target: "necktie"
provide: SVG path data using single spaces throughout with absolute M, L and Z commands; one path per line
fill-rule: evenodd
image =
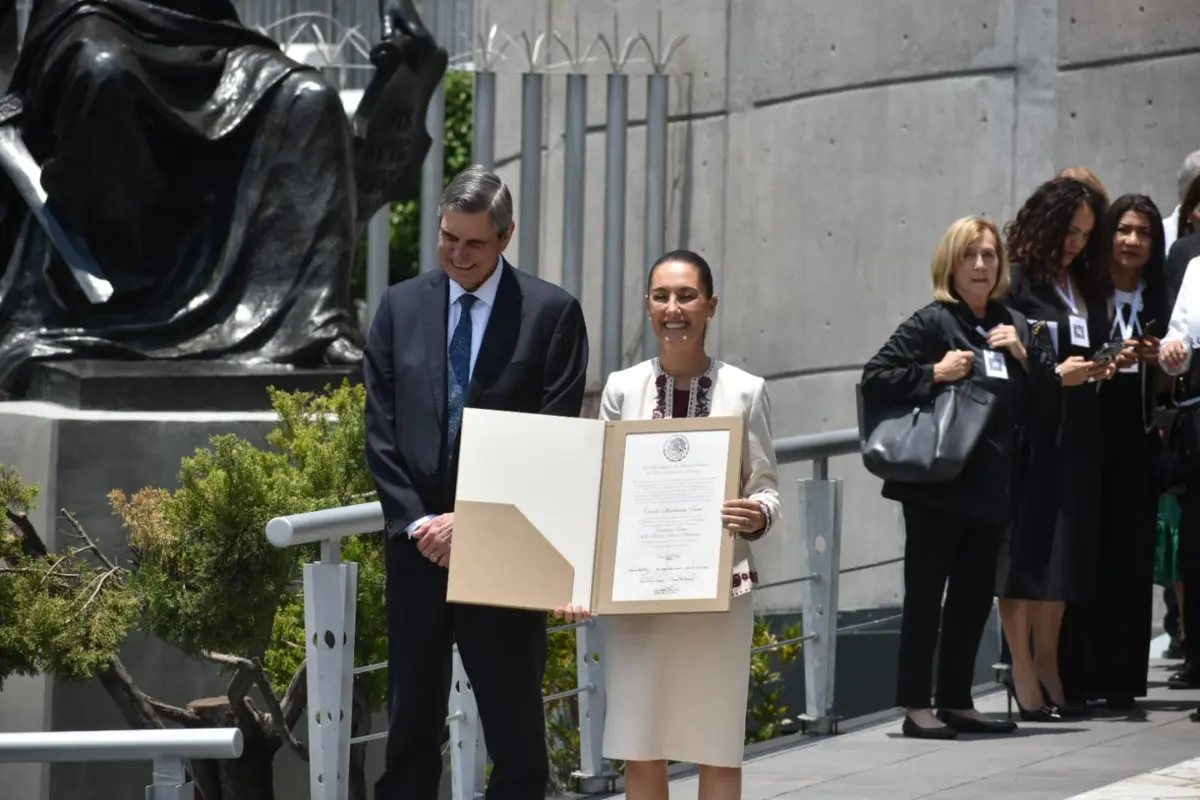
M 449 359 L 447 405 L 447 439 L 446 458 L 447 464 L 452 460 L 457 444 L 461 424 L 462 414 L 470 378 L 470 366 L 473 326 L 471 310 L 477 299 L 474 295 L 464 294 L 458 300 L 461 310 L 459 319 L 452 336 L 449 348 Z

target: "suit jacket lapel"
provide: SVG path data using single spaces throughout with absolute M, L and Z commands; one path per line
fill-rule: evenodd
M 434 403 L 439 427 L 444 424 L 447 365 L 448 285 L 448 277 L 439 270 L 439 275 L 427 286 L 427 297 L 421 308 L 421 326 L 426 352 L 426 363 L 433 393 Z
M 512 273 L 512 269 L 502 260 L 500 268 L 502 272 L 494 306 L 491 311 L 472 375 L 467 397 L 467 405 L 475 402 L 484 388 L 492 384 L 510 361 L 523 314 L 522 296 L 517 278 Z

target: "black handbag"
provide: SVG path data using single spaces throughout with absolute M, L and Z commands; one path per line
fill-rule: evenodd
M 930 483 L 951 481 L 960 474 L 988 423 L 995 407 L 996 398 L 991 392 L 966 380 L 944 385 L 932 399 L 918 404 L 875 404 L 864 399 L 860 383 L 857 387 L 860 446 L 864 465 L 869 472 L 885 480 L 910 483 Z

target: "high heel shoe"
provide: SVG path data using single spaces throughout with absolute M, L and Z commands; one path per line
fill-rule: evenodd
M 1049 700 L 1048 706 L 1056 711 L 1062 719 L 1079 718 L 1087 716 L 1091 713 L 1089 708 L 1085 705 L 1079 705 L 1067 703 L 1059 704 L 1053 701 L 1050 694 L 1043 683 L 1039 680 L 1039 687 L 1044 697 Z
M 1021 704 L 1016 692 L 1014 682 L 1010 679 L 1002 681 L 1008 694 L 1010 706 L 1016 705 L 1021 720 L 1027 722 L 1057 722 L 1063 719 L 1057 708 L 1049 704 L 1044 704 L 1036 710 L 1025 709 Z

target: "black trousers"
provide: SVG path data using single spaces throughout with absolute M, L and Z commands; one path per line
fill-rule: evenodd
M 1184 634 L 1181 644 L 1185 659 L 1191 668 L 1200 669 L 1200 481 L 1189 483 L 1184 493 L 1180 495 L 1181 515 L 1179 535 L 1179 574 L 1184 586 L 1184 599 L 1181 610 Z
M 971 691 L 977 652 L 994 596 L 997 555 L 1003 532 L 1003 526 L 971 519 L 916 503 L 904 503 L 905 531 L 905 585 L 899 653 L 896 705 L 905 708 L 930 708 L 934 652 L 939 651 L 936 696 L 933 705 L 941 708 L 966 709 L 974 707 Z
M 549 773 L 542 694 L 542 684 L 547 654 L 546 614 L 540 612 L 446 603 L 447 571 L 414 568 L 412 554 L 399 550 L 413 546 L 408 540 L 387 540 L 386 614 L 389 642 L 388 657 L 389 726 L 383 773 L 376 785 L 375 800 L 436 800 L 442 769 L 441 745 L 451 685 L 452 645 L 456 643 L 477 702 L 488 752 L 493 768 L 486 794 L 487 800 L 545 800 Z

